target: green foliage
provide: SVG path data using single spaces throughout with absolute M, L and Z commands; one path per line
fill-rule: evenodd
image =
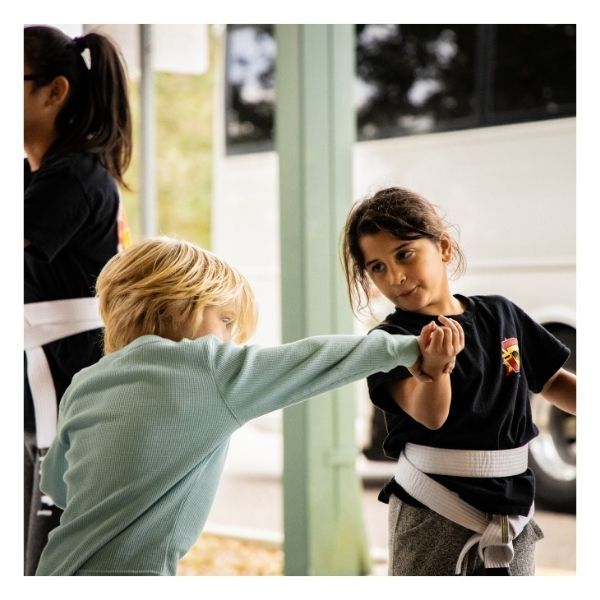
M 210 249 L 210 237 L 212 178 L 213 90 L 217 39 L 210 37 L 210 64 L 208 72 L 202 75 L 185 75 L 155 72 L 156 149 L 158 220 L 158 234 L 169 235 L 195 242 Z M 140 152 L 140 114 L 139 81 L 130 81 L 130 100 L 132 109 L 134 144 L 132 161 L 125 178 L 132 191 L 121 190 L 133 241 L 141 240 L 140 221 L 140 193 L 139 174 Z

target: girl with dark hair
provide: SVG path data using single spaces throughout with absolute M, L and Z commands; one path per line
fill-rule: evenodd
M 398 460 L 394 478 L 382 489 L 379 499 L 389 505 L 389 575 L 533 575 L 535 542 L 544 536 L 533 520 L 534 476 L 528 465 L 528 442 L 538 434 L 532 419 L 528 393 L 539 393 L 562 410 L 576 414 L 576 377 L 562 368 L 570 350 L 507 298 L 497 295 L 468 297 L 450 292 L 448 266 L 460 271 L 465 263 L 460 248 L 429 200 L 406 188 L 386 188 L 356 204 L 347 218 L 343 243 L 344 266 L 352 305 L 357 310 L 369 303 L 374 285 L 396 308 L 376 328 L 395 334 L 410 334 L 438 321 L 444 330 L 446 324 L 443 315 L 456 320 L 464 329 L 465 348 L 457 357 L 452 373 L 427 369 L 433 381 L 424 385 L 402 367 L 368 376 L 370 400 L 384 411 L 388 434 L 382 447 L 387 456 Z
M 124 244 L 126 232 L 122 215 L 118 185 L 126 186 L 123 177 L 131 158 L 131 123 L 125 70 L 118 50 L 108 38 L 93 32 L 73 39 L 54 27 L 31 26 L 24 29 L 24 145 L 26 154 L 24 180 L 24 272 L 26 376 L 25 381 L 25 546 L 25 575 L 34 574 L 49 531 L 59 523 L 60 511 L 39 489 L 39 467 L 56 431 L 57 403 L 76 372 L 98 361 L 102 354 L 101 321 L 93 291 L 96 278 L 103 266 Z

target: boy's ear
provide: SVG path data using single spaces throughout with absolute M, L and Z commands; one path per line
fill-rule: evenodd
M 440 237 L 440 248 L 443 262 L 449 262 L 452 256 L 452 242 L 450 237 L 447 233 L 443 233 Z
M 49 87 L 49 92 L 46 100 L 46 104 L 48 107 L 61 108 L 66 101 L 70 90 L 70 84 L 67 78 L 61 75 L 54 78 Z

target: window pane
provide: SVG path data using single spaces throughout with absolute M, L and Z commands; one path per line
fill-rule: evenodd
M 235 152 L 268 149 L 273 147 L 274 81 L 276 47 L 272 25 L 236 25 L 227 27 L 227 45 L 226 72 L 227 82 L 226 105 L 226 130 L 227 152 Z
M 505 117 L 509 114 L 516 118 L 544 118 L 566 114 L 574 114 L 575 107 L 576 47 L 576 25 L 499 25 L 497 29 L 495 63 L 493 73 L 493 116 L 497 118 Z
M 476 25 L 357 25 L 357 66 L 356 97 L 359 139 L 366 139 L 471 126 L 475 124 L 476 110 L 475 97 Z

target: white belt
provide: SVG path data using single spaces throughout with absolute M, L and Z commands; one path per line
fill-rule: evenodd
M 453 476 L 470 477 L 504 477 L 522 473 L 528 468 L 528 449 L 527 445 L 515 449 L 486 451 L 474 450 L 460 450 L 431 447 L 407 443 L 404 449 L 405 455 L 414 466 L 425 473 Z
M 488 515 L 472 506 L 423 472 L 415 463 L 429 465 L 435 456 L 444 455 L 444 463 L 452 473 L 442 472 L 441 468 L 435 467 L 429 471 L 437 474 L 456 475 L 471 477 L 497 477 L 521 474 L 527 467 L 526 461 L 523 469 L 523 455 L 527 458 L 527 445 L 513 450 L 491 451 L 471 451 L 440 449 L 412 444 L 407 444 L 406 451 L 400 455 L 394 479 L 413 497 L 432 510 L 444 517 L 477 533 L 467 541 L 458 558 L 455 573 L 460 574 L 464 557 L 472 546 L 479 542 L 478 552 L 486 568 L 508 567 L 514 555 L 512 540 L 519 535 L 533 514 L 533 503 L 527 516 Z M 507 463 L 516 465 L 511 473 L 507 468 Z
M 81 298 L 24 304 L 25 324 L 25 349 L 27 357 L 27 373 L 35 410 L 37 448 L 48 448 L 56 434 L 57 410 L 56 392 L 50 369 L 42 346 L 57 340 L 90 330 L 104 327 L 99 312 L 98 298 Z

